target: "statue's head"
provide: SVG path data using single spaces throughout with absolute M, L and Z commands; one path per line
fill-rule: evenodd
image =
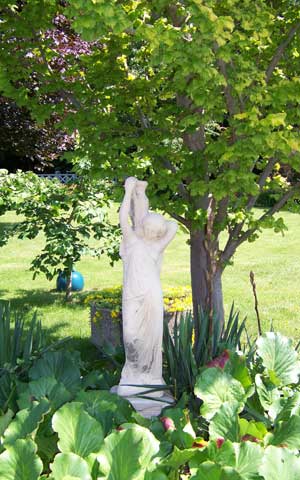
M 143 228 L 144 237 L 149 240 L 154 240 L 162 238 L 165 234 L 167 230 L 167 225 L 166 221 L 162 215 L 155 213 L 148 213 L 143 220 L 142 226 Z

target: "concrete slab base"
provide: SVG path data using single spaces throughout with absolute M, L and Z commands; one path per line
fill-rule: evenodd
M 144 417 L 146 418 L 150 418 L 154 416 L 159 416 L 163 408 L 172 406 L 175 401 L 173 397 L 170 393 L 166 392 L 164 395 L 156 399 L 154 397 L 150 399 L 142 398 L 135 396 L 130 396 L 122 397 L 130 402 L 134 409 Z M 111 388 L 111 393 L 118 393 L 118 385 Z

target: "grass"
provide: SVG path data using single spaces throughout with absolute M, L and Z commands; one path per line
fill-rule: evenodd
M 242 316 L 248 316 L 248 328 L 251 333 L 257 332 L 253 297 L 249 279 L 250 270 L 254 271 L 256 279 L 258 296 L 263 328 L 268 329 L 272 321 L 275 329 L 296 340 L 300 339 L 300 293 L 299 289 L 300 269 L 300 216 L 285 211 L 282 215 L 289 229 L 285 236 L 266 230 L 255 243 L 242 245 L 236 255 L 233 265 L 226 268 L 223 278 L 225 308 L 228 313 L 233 299 Z M 0 249 L 0 298 L 10 300 L 15 305 L 25 310 L 37 308 L 42 318 L 43 325 L 48 335 L 54 338 L 69 336 L 85 351 L 92 350 L 89 343 L 89 310 L 79 303 L 80 294 L 74 294 L 74 303 L 69 305 L 64 302 L 64 296 L 55 291 L 55 281 L 50 283 L 42 275 L 32 281 L 32 274 L 29 270 L 30 262 L 43 246 L 43 237 L 39 236 L 36 240 L 25 240 L 11 239 L 7 245 Z M 166 251 L 162 273 L 162 287 L 189 285 L 189 249 L 186 242 L 187 237 L 183 232 L 179 232 Z M 111 267 L 107 258 L 96 259 L 86 256 L 75 266 L 85 277 L 85 290 L 99 289 L 122 284 L 122 265 L 120 261 Z M 0 219 L 2 224 L 16 222 L 16 217 L 12 214 L 7 214 Z

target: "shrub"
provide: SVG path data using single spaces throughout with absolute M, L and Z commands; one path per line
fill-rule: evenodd
M 197 318 L 199 335 L 198 343 L 195 345 L 195 337 L 194 330 L 195 322 L 191 312 L 182 313 L 176 317 L 173 331 L 169 330 L 167 322 L 164 323 L 164 328 L 163 347 L 166 371 L 165 376 L 166 381 L 172 386 L 173 393 L 177 399 L 184 393 L 192 393 L 194 389 L 196 379 L 199 372 L 199 368 L 207 364 L 223 352 L 229 350 L 236 350 L 241 348 L 241 337 L 245 329 L 245 319 L 240 322 L 238 312 L 234 312 L 233 304 L 226 324 L 220 331 L 220 324 L 215 316 L 213 319 L 214 324 L 213 333 L 213 338 L 210 338 L 209 331 L 209 318 L 207 314 L 203 313 Z
M 122 286 L 108 288 L 90 293 L 83 299 L 84 303 L 88 305 L 93 304 L 98 311 L 102 309 L 107 309 L 111 310 L 112 318 L 121 318 L 122 300 Z M 190 287 L 176 287 L 174 288 L 170 288 L 165 291 L 163 295 L 164 299 L 164 307 L 166 312 L 171 313 L 187 311 L 191 309 L 192 303 L 192 299 Z M 99 320 L 102 315 L 98 315 Z
M 6 410 L 8 407 L 15 408 L 14 399 L 17 379 L 26 380 L 28 372 L 34 362 L 42 353 L 51 348 L 55 348 L 64 343 L 66 339 L 47 345 L 45 334 L 42 329 L 42 325 L 35 312 L 29 320 L 27 321 L 23 311 L 12 310 L 9 302 L 0 300 L 0 409 Z
M 198 411 L 189 411 L 183 398 L 175 407 L 164 409 L 160 418 L 145 419 L 134 411 L 127 400 L 102 389 L 101 372 L 91 372 L 86 376 L 82 374 L 80 355 L 76 352 L 44 352 L 29 370 L 27 382 L 16 382 L 18 412 L 14 415 L 10 410 L 0 416 L 0 478 L 27 480 L 75 478 L 89 480 L 101 479 L 112 480 L 164 480 L 203 479 L 276 480 L 283 478 L 298 480 L 300 473 L 299 447 L 300 411 L 299 386 L 300 363 L 290 341 L 281 335 L 271 331 L 258 338 L 250 363 L 243 353 L 228 350 L 199 370 L 194 390 L 200 404 Z

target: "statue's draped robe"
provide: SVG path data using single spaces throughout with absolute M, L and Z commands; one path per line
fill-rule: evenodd
M 163 324 L 163 297 L 160 280 L 161 253 L 151 245 L 136 236 L 128 243 L 123 240 L 120 252 L 122 257 L 124 269 L 122 309 L 123 319 L 123 335 L 126 357 L 126 362 L 123 369 L 118 393 L 122 395 L 122 385 L 128 384 L 141 385 L 145 384 L 158 385 L 164 384 L 162 376 L 162 346 Z M 133 394 L 141 389 L 131 389 Z M 128 392 L 128 388 L 124 387 L 124 393 Z M 156 392 L 157 397 L 164 392 Z

